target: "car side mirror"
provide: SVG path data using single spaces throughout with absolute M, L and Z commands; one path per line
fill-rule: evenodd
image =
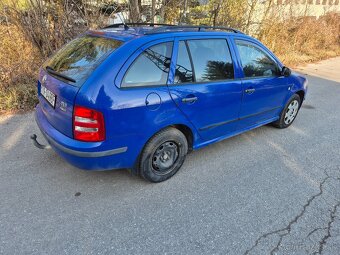
M 281 75 L 285 77 L 287 77 L 291 75 L 291 71 L 288 67 L 284 66 L 283 66 L 281 71 Z

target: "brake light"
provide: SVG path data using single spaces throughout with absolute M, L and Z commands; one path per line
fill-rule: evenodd
M 102 113 L 91 109 L 80 106 L 75 106 L 74 108 L 73 121 L 73 125 L 74 139 L 82 141 L 93 142 L 103 141 L 105 138 L 105 131 L 104 118 Z

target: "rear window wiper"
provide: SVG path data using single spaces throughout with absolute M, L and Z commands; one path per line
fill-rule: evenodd
M 72 78 L 68 76 L 62 74 L 56 71 L 51 67 L 50 66 L 46 66 L 46 71 L 51 74 L 59 77 L 74 83 L 77 81 Z

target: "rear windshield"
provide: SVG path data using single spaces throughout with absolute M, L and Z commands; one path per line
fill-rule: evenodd
M 54 74 L 59 74 L 71 78 L 76 81 L 69 84 L 71 84 L 80 87 L 85 81 L 91 73 L 106 57 L 123 43 L 122 41 L 106 38 L 87 35 L 80 37 L 73 40 L 67 44 L 54 55 L 44 63 L 44 68 L 51 69 L 53 70 Z M 59 75 L 54 75 L 56 78 L 64 80 Z

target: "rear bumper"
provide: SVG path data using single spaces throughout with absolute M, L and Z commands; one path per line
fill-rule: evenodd
M 57 130 L 48 122 L 39 105 L 36 106 L 35 115 L 36 122 L 41 132 L 47 141 L 57 153 L 72 165 L 82 169 L 93 170 L 106 170 L 126 168 L 132 168 L 136 156 L 129 153 L 127 146 L 114 146 L 108 142 L 83 142 L 75 140 L 63 134 Z
M 60 144 L 54 140 L 49 136 L 45 133 L 43 133 L 44 136 L 48 143 L 57 148 L 65 153 L 75 156 L 80 157 L 89 157 L 93 158 L 100 157 L 109 156 L 125 152 L 127 151 L 127 147 L 123 147 L 110 150 L 102 151 L 95 151 L 88 152 L 84 151 L 80 151 L 72 149 L 70 149 Z

